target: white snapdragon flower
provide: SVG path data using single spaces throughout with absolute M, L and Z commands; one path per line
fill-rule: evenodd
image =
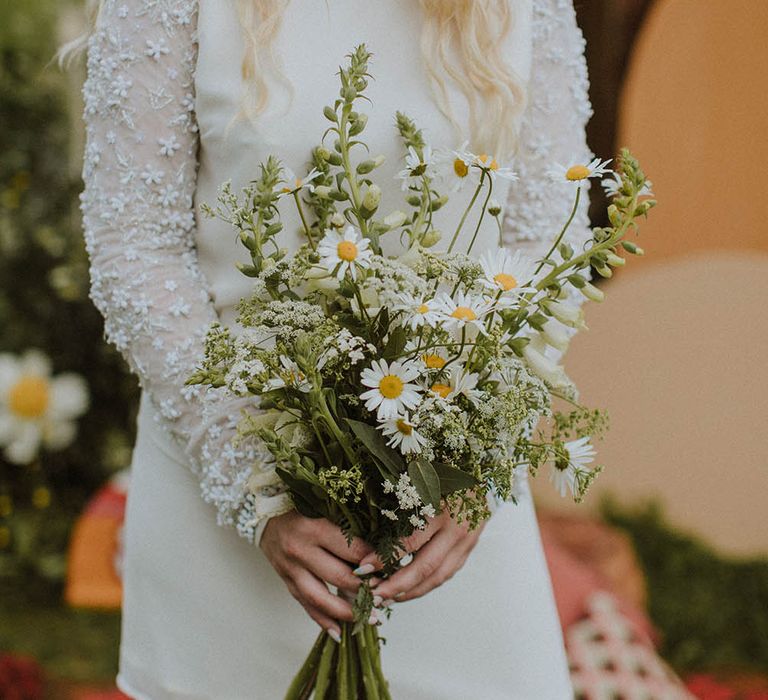
M 500 293 L 499 304 L 505 306 L 511 304 L 520 294 L 532 291 L 532 283 L 536 273 L 536 263 L 518 250 L 513 255 L 508 249 L 501 247 L 494 251 L 488 251 L 479 259 L 484 273 L 481 283 L 496 294 Z
M 604 160 L 597 158 L 594 159 L 586 165 L 577 161 L 575 157 L 566 164 L 556 163 L 547 171 L 547 175 L 554 180 L 558 182 L 568 182 L 579 188 L 588 178 L 601 177 L 607 174 L 613 173 L 613 171 L 607 167 L 612 159 Z
M 562 366 L 558 365 L 553 362 L 542 352 L 533 347 L 534 343 L 529 343 L 524 347 L 522 352 L 525 360 L 532 372 L 539 377 L 555 388 L 562 388 L 570 385 L 570 382 Z
M 389 419 L 380 426 L 383 434 L 389 438 L 388 443 L 389 447 L 398 447 L 403 454 L 411 454 L 421 452 L 422 448 L 427 442 L 426 438 L 417 431 L 415 426 L 410 420 L 407 414 L 403 416 L 398 416 Z
M 361 383 L 371 389 L 361 394 L 360 398 L 366 401 L 366 408 L 370 411 L 377 410 L 377 420 L 382 421 L 395 418 L 406 409 L 414 409 L 420 401 L 420 387 L 410 382 L 419 375 L 419 368 L 414 363 L 401 363 L 396 361 L 389 363 L 384 360 L 375 360 L 370 368 L 364 369 L 361 374 Z
M 316 168 L 312 168 L 308 174 L 303 177 L 299 177 L 289 168 L 283 168 L 282 186 L 279 191 L 280 195 L 291 195 L 307 187 L 310 192 L 314 191 L 313 181 L 318 178 L 321 174 Z
M 414 331 L 423 326 L 436 327 L 440 319 L 440 315 L 437 302 L 433 299 L 426 299 L 423 295 L 418 297 L 406 292 L 402 292 L 396 295 L 396 304 L 392 310 L 404 313 L 404 325 Z
M 592 470 L 588 465 L 594 461 L 596 453 L 587 436 L 564 444 L 565 454 L 563 459 L 556 461 L 552 466 L 550 480 L 563 498 L 566 494 L 568 488 L 573 496 L 577 495 L 577 479 L 579 472 L 588 472 Z
M 330 272 L 336 271 L 337 278 L 341 281 L 348 270 L 353 280 L 357 279 L 357 268 L 369 268 L 372 252 L 369 246 L 369 240 L 364 238 L 350 224 L 342 235 L 334 230 L 327 230 L 325 235 L 318 245 L 317 251 L 321 258 L 320 263 Z
M 461 330 L 468 327 L 474 328 L 485 334 L 485 329 L 483 321 L 484 316 L 492 309 L 493 305 L 481 297 L 458 291 L 455 300 L 451 295 L 444 293 L 437 298 L 437 307 L 440 314 L 440 321 L 444 328 L 450 331 Z
M 89 393 L 85 380 L 77 374 L 65 373 L 52 378 L 50 360 L 41 352 L 32 350 L 19 357 L 6 353 L 0 354 L 0 446 L 4 447 L 4 455 L 8 461 L 18 464 L 28 464 L 34 461 L 41 446 L 53 450 L 65 449 L 74 439 L 77 429 L 75 420 L 87 410 L 89 403 Z

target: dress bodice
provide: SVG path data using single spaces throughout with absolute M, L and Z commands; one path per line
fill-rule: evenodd
M 198 21 L 199 50 L 195 80 L 198 122 L 200 130 L 200 164 L 196 196 L 197 203 L 215 203 L 217 188 L 231 178 L 236 191 L 256 176 L 258 164 L 273 154 L 298 174 L 308 171 L 311 152 L 329 124 L 321 110 L 338 96 L 338 67 L 357 44 L 365 43 L 373 54 L 371 68 L 372 78 L 367 93 L 373 104 L 360 103 L 360 110 L 370 115 L 362 137 L 370 147 L 372 156 L 385 155 L 385 164 L 374 172 L 374 179 L 383 191 L 380 213 L 407 209 L 396 173 L 403 168 L 404 147 L 394 125 L 395 111 L 404 111 L 423 129 L 428 142 L 434 147 L 458 148 L 463 140 L 436 105 L 420 50 L 422 15 L 419 3 L 412 0 L 389 0 L 363 3 L 359 0 L 314 0 L 290 3 L 275 41 L 275 54 L 284 66 L 285 82 L 271 80 L 268 110 L 252 122 L 242 116 L 243 83 L 241 69 L 243 46 L 237 14 L 232 0 L 201 0 Z M 198 217 L 197 241 L 200 263 L 210 285 L 214 303 L 226 321 L 231 321 L 233 304 L 248 293 L 249 279 L 234 272 L 235 260 L 247 261 L 247 254 L 225 222 Z M 531 63 L 530 0 L 516 4 L 514 27 L 505 40 L 505 58 L 512 69 L 527 81 Z M 458 220 L 472 192 L 465 191 L 451 196 L 448 204 L 435 214 L 435 226 L 444 231 Z M 302 241 L 294 204 L 289 198 L 281 208 L 285 225 L 280 244 L 291 251 Z M 460 126 L 468 122 L 466 102 L 449 84 L 455 116 Z M 499 238 L 494 220 L 486 216 L 477 251 Z M 504 202 L 509 184 L 498 178 L 494 191 L 495 199 Z M 365 159 L 365 152 L 358 148 L 358 158 Z

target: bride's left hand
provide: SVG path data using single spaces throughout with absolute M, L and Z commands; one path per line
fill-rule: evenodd
M 413 561 L 379 584 L 374 590 L 375 595 L 384 601 L 389 600 L 403 602 L 423 596 L 447 581 L 460 569 L 475 546 L 484 527 L 485 523 L 470 531 L 466 522 L 460 524 L 446 512 L 430 519 L 425 530 L 418 530 L 404 540 L 406 552 L 414 555 Z M 374 553 L 361 560 L 360 567 L 381 569 L 381 563 Z

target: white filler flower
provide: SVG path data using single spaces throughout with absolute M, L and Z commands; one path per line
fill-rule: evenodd
M 420 387 L 409 382 L 419 376 L 419 369 L 415 364 L 394 362 L 388 364 L 385 360 L 377 360 L 372 363 L 372 367 L 364 369 L 361 374 L 361 381 L 363 385 L 372 389 L 361 394 L 360 398 L 366 401 L 366 408 L 370 411 L 377 410 L 377 420 L 382 421 L 395 418 L 406 409 L 414 409 L 418 404 L 420 399 L 419 395 Z
M 388 420 L 380 426 L 383 434 L 389 438 L 388 445 L 392 447 L 398 447 L 403 454 L 417 453 L 421 451 L 422 447 L 428 441 L 416 429 L 415 425 L 411 423 L 407 414 L 404 416 L 399 416 Z
M 532 282 L 536 272 L 536 263 L 518 250 L 513 255 L 507 248 L 499 248 L 494 251 L 488 251 L 479 259 L 485 276 L 480 280 L 484 286 L 500 295 L 499 300 L 502 304 L 507 304 L 513 301 L 519 294 L 531 291 L 530 283 Z
M 89 395 L 86 382 L 79 375 L 67 373 L 52 377 L 50 360 L 41 352 L 32 350 L 19 357 L 6 353 L 0 354 L 0 446 L 4 447 L 4 455 L 11 463 L 28 464 L 35 460 L 41 446 L 54 450 L 63 449 L 72 443 L 77 431 L 75 420 L 88 409 Z
M 365 268 L 369 266 L 372 253 L 369 247 L 369 241 L 358 234 L 353 226 L 348 226 L 342 235 L 333 230 L 328 230 L 318 246 L 317 251 L 321 258 L 320 263 L 330 272 L 336 271 L 336 275 L 339 280 L 343 278 L 348 270 L 355 281 L 357 267 Z
M 568 489 L 575 497 L 577 490 L 577 474 L 592 471 L 587 465 L 593 462 L 596 454 L 593 446 L 589 443 L 590 437 L 586 436 L 576 440 L 568 442 L 564 445 L 566 455 L 554 463 L 550 476 L 550 481 L 563 498 L 566 494 Z

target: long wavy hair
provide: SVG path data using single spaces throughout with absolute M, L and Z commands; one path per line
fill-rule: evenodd
M 527 99 L 525 84 L 505 60 L 503 45 L 515 20 L 513 7 L 519 0 L 417 0 L 425 14 L 421 38 L 421 50 L 438 109 L 449 119 L 457 133 L 467 134 L 473 149 L 505 156 L 512 155 L 517 147 L 520 121 Z M 279 32 L 283 17 L 290 0 L 231 0 L 236 2 L 245 44 L 242 66 L 244 82 L 243 113 L 256 122 L 269 103 L 269 75 L 281 75 L 279 58 L 274 53 L 274 38 Z M 458 124 L 448 88 L 450 83 L 467 99 L 469 124 Z M 61 55 L 65 57 L 76 53 L 86 42 L 80 40 L 64 47 Z M 104 0 L 89 0 L 92 21 L 96 22 Z

